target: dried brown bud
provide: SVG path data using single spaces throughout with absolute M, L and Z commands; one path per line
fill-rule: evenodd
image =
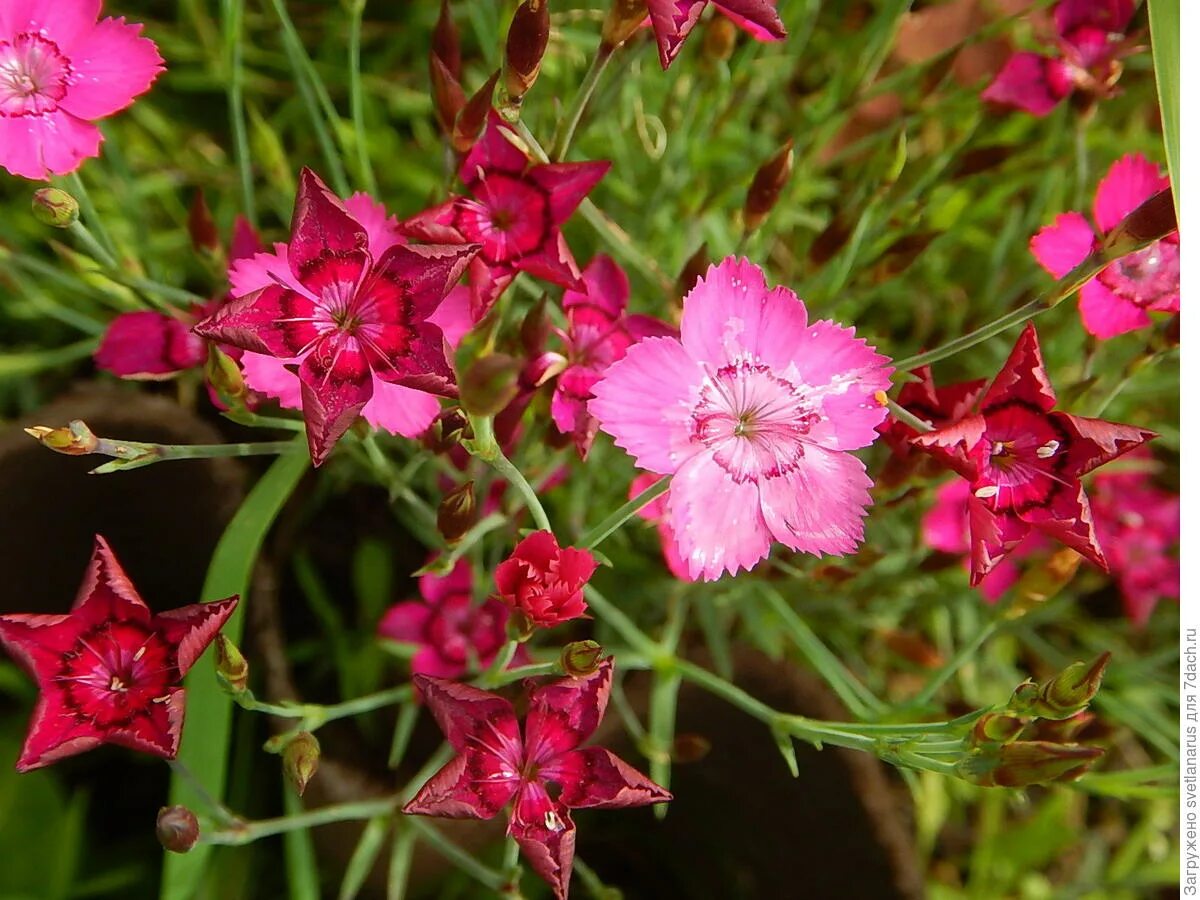
M 442 0 L 439 16 L 433 33 L 431 45 L 431 67 L 434 59 L 438 60 L 457 83 L 461 78 L 462 65 L 459 35 L 450 10 L 449 0 Z
M 501 72 L 497 70 L 474 95 L 470 98 L 459 112 L 454 124 L 451 136 L 451 144 L 455 151 L 464 154 L 468 152 L 482 134 L 487 124 L 488 114 L 492 107 L 495 88 Z
M 459 380 L 460 402 L 469 414 L 481 416 L 494 416 L 506 407 L 519 391 L 519 377 L 522 367 L 520 360 L 505 354 L 490 354 L 472 362 Z
M 67 427 L 53 428 L 41 425 L 23 429 L 27 434 L 41 442 L 47 448 L 66 455 L 85 455 L 95 452 L 99 444 L 99 440 L 82 420 L 73 420 Z
M 915 632 L 898 630 L 889 630 L 884 633 L 883 638 L 888 649 L 917 666 L 928 669 L 937 668 L 943 664 L 942 656 L 923 636 Z
M 648 14 L 646 0 L 613 0 L 602 26 L 602 36 L 599 53 L 609 54 L 632 35 L 645 19 Z
M 737 37 L 737 28 L 727 16 L 721 15 L 715 15 L 709 20 L 704 32 L 703 47 L 703 57 L 710 62 L 717 63 L 723 62 L 729 59 L 736 45 Z
M 317 771 L 320 755 L 320 744 L 311 732 L 299 732 L 286 746 L 283 751 L 283 765 L 286 776 L 299 795 L 303 794 L 308 783 Z
M 477 521 L 477 515 L 473 481 L 468 481 L 446 494 L 439 505 L 437 515 L 437 529 L 448 544 L 455 544 Z
M 707 251 L 707 244 L 703 243 L 689 258 L 685 264 L 676 282 L 674 299 L 678 302 L 692 290 L 696 283 L 705 273 L 711 265 L 711 261 Z
M 775 206 L 779 199 L 781 193 L 791 176 L 794 162 L 793 141 L 790 137 L 776 154 L 764 163 L 757 171 L 747 194 L 743 212 L 744 225 L 747 232 L 755 230 Z
M 1041 783 L 1071 781 L 1082 775 L 1104 752 L 1102 748 L 1068 744 L 1057 744 L 1038 741 L 1024 741 L 978 750 L 958 762 L 955 768 L 960 777 L 972 783 L 985 786 L 1020 787 Z
M 520 332 L 521 345 L 527 356 L 534 356 L 541 353 L 549 338 L 551 331 L 551 322 L 547 313 L 548 299 L 544 293 L 539 299 L 529 310 L 522 321 Z
M 711 750 L 711 742 L 702 735 L 693 733 L 677 734 L 672 744 L 671 755 L 672 761 L 677 764 L 685 764 L 697 762 L 707 756 Z
M 219 683 L 231 694 L 240 694 L 245 692 L 248 686 L 249 670 L 248 663 L 238 647 L 223 634 L 218 634 L 216 641 L 216 670 Z
M 505 87 L 509 101 L 519 102 L 523 96 L 535 83 L 548 42 L 550 29 L 549 0 L 526 0 L 517 9 L 507 34 L 505 65 Z
M 177 853 L 186 853 L 194 847 L 199 838 L 200 830 L 197 818 L 191 810 L 181 805 L 160 808 L 156 823 L 156 835 L 159 842 L 166 850 Z
M 196 251 L 215 255 L 222 251 L 222 244 L 218 229 L 207 204 L 203 191 L 198 188 L 194 193 L 188 216 L 187 224 L 193 247 Z
M 457 407 L 453 407 L 442 412 L 422 436 L 422 440 L 426 448 L 435 453 L 443 453 L 448 451 L 459 444 L 469 431 L 469 422 L 463 411 Z
M 444 134 L 451 138 L 454 131 L 455 121 L 467 102 L 465 92 L 458 81 L 437 56 L 431 56 L 430 64 L 431 92 L 436 120 Z
M 564 646 L 560 658 L 560 663 L 564 672 L 568 675 L 574 677 L 585 677 L 597 671 L 603 656 L 603 647 L 594 640 L 583 640 L 569 643 Z

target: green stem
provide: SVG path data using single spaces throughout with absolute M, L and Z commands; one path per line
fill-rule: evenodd
M 507 670 L 521 642 L 514 639 L 507 641 L 496 655 L 488 669 L 478 679 L 480 685 L 486 689 L 498 686 L 498 677 Z
M 349 61 L 350 65 L 350 91 L 351 111 L 355 135 L 356 150 L 360 177 L 368 193 L 374 196 L 378 196 L 378 187 L 369 157 L 365 122 L 363 86 L 361 71 L 361 41 L 362 21 L 366 0 L 352 0 L 350 7 Z
M 600 45 L 595 55 L 556 137 L 550 157 L 554 161 L 561 161 L 565 158 L 577 128 L 602 74 L 613 54 L 613 48 Z
M 235 824 L 239 821 L 237 817 L 232 811 L 213 796 L 185 764 L 177 759 L 167 761 L 171 769 L 179 779 L 185 781 L 201 800 L 211 813 L 226 826 Z
M 460 846 L 446 838 L 436 826 L 417 816 L 412 816 L 407 819 L 410 826 L 418 833 L 422 840 L 449 861 L 487 887 L 498 892 L 504 888 L 508 881 L 505 874 L 485 866 Z
M 609 601 L 592 585 L 586 584 L 583 589 L 589 606 L 603 621 L 609 625 L 629 644 L 637 651 L 652 661 L 662 657 L 662 652 L 658 644 L 638 628 L 626 614 Z
M 85 186 L 78 172 L 78 170 L 66 176 L 70 191 L 78 202 L 83 216 L 96 232 L 111 258 L 115 260 L 117 253 L 116 247 Z M 114 260 L 112 267 L 116 265 Z
M 505 669 L 497 673 L 487 682 L 487 686 L 493 689 L 525 678 L 557 674 L 563 674 L 558 661 L 539 663 Z
M 589 550 L 602 542 L 642 509 L 657 498 L 667 492 L 670 486 L 671 476 L 663 476 L 656 481 L 584 534 L 578 545 Z
M 1007 620 L 997 614 L 939 670 L 932 676 L 922 689 L 906 706 L 915 708 L 928 704 L 936 692 L 964 665 L 972 658 L 983 644 L 1000 629 Z
M 230 123 L 234 141 L 234 151 L 238 167 L 242 196 L 242 212 L 256 230 L 258 225 L 251 159 L 245 117 L 243 95 L 244 77 L 242 32 L 243 28 L 244 0 L 221 0 L 221 11 L 226 58 L 227 76 L 226 89 Z
M 934 430 L 933 426 L 928 422 L 918 417 L 906 409 L 897 402 L 889 397 L 888 402 L 889 409 L 895 418 L 908 425 L 919 433 L 926 433 Z
M 202 834 L 200 842 L 208 844 L 238 846 L 247 844 L 266 837 L 337 822 L 369 819 L 394 812 L 400 801 L 399 794 L 386 798 L 330 805 L 293 816 L 285 816 L 255 821 L 244 821 L 221 830 Z
M 301 452 L 306 449 L 294 440 L 266 442 L 205 445 L 164 445 L 122 441 L 100 438 L 94 454 L 116 457 L 113 461 L 91 470 L 91 474 L 106 474 L 138 468 L 164 461 L 188 459 L 241 457 L 263 455 L 281 455 Z
M 492 417 L 470 415 L 474 436 L 469 448 L 473 454 L 491 466 L 516 488 L 521 495 L 539 530 L 553 533 L 553 529 L 536 493 L 520 471 L 505 456 L 495 437 Z
M 249 691 L 234 698 L 238 704 L 248 710 L 285 718 L 303 719 L 302 730 L 312 731 L 331 721 L 352 716 L 397 704 L 412 704 L 413 697 L 410 685 L 405 684 L 400 686 L 331 705 L 309 704 L 276 704 L 257 700 Z
M 113 255 L 102 245 L 81 220 L 77 220 L 69 226 L 70 232 L 81 242 L 94 259 L 106 269 L 113 270 L 117 269 L 117 262 Z

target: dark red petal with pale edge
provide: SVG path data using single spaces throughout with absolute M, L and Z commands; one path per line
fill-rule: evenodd
M 582 286 L 581 275 L 577 264 L 564 236 L 556 228 L 551 230 L 546 240 L 541 248 L 517 260 L 514 267 L 519 270 L 565 288 L 577 290 Z
M 1033 527 L 1071 548 L 1106 572 L 1109 567 L 1098 540 L 1089 501 L 1082 485 L 1077 483 L 1072 491 L 1063 491 L 1055 496 L 1050 508 L 1034 510 L 1022 517 L 1031 523 Z
M 292 271 L 302 278 L 304 269 L 322 254 L 331 253 L 336 255 L 366 252 L 368 237 L 364 228 L 346 209 L 342 203 L 308 167 L 302 169 L 292 220 L 287 256 Z
M 421 212 L 399 224 L 399 231 L 407 237 L 429 242 L 443 244 L 453 244 L 463 242 L 465 238 L 453 227 L 458 198 L 452 195 L 449 200 L 440 205 Z
M 1157 437 L 1155 432 L 1131 426 L 1057 412 L 1050 416 L 1075 437 L 1068 452 L 1068 467 L 1075 477 L 1079 477 Z
M 557 225 L 562 225 L 575 211 L 582 201 L 611 168 L 611 163 L 607 161 L 591 161 L 575 163 L 557 163 L 534 166 L 526 176 L 545 191 L 549 199 L 551 221 Z
M 525 785 L 517 800 L 510 823 L 509 833 L 515 839 L 534 872 L 552 887 L 556 900 L 567 900 L 575 851 L 576 831 L 574 823 L 567 808 L 551 800 L 539 784 Z
M 78 610 L 86 604 L 104 603 L 103 608 L 95 610 L 96 621 L 112 616 L 119 617 L 122 612 L 127 617 L 132 615 L 142 622 L 149 618 L 149 610 L 113 553 L 106 539 L 96 534 L 94 541 L 93 551 L 82 583 L 76 597 L 73 609 Z M 115 605 L 110 598 L 116 598 L 135 609 Z M 97 589 L 106 589 L 111 594 L 97 595 Z
M 212 641 L 233 613 L 239 601 L 239 597 L 235 595 L 222 600 L 189 605 L 156 615 L 152 620 L 152 624 L 163 638 L 169 643 L 177 646 L 176 663 L 180 676 L 185 675 L 191 667 Z
M 912 445 L 928 452 L 943 463 L 968 479 L 974 479 L 976 475 L 975 466 L 969 457 L 970 452 L 984 437 L 986 421 L 982 415 L 973 415 L 956 423 L 934 431 L 916 435 L 911 440 Z
M 376 290 L 393 301 L 388 310 L 396 309 L 394 301 L 398 295 L 408 298 L 413 320 L 422 321 L 429 317 L 460 278 L 479 250 L 479 246 L 474 244 L 461 245 L 397 245 L 389 249 L 377 263 L 362 291 L 373 297 Z M 383 315 L 380 320 L 389 324 L 410 320 L 407 316 L 399 320 Z
M 479 751 L 458 755 L 435 774 L 403 809 L 403 813 L 456 818 L 491 819 L 515 796 L 519 783 L 519 776 L 515 771 L 507 768 L 504 761 L 489 753 Z
M 787 31 L 776 10 L 777 0 L 719 0 L 714 4 L 730 14 L 741 27 L 745 28 L 759 40 L 770 39 L 781 40 L 787 36 Z
M 314 324 L 315 302 L 308 297 L 278 285 L 270 285 L 246 295 L 231 299 L 194 327 L 195 333 L 205 338 L 234 346 L 250 352 L 262 353 L 280 358 L 294 358 L 320 336 Z
M 1016 399 L 1046 412 L 1050 411 L 1055 406 L 1056 396 L 1045 368 L 1036 331 L 1030 323 L 1023 331 L 1004 366 L 985 395 L 981 407 L 982 412 L 986 413 L 992 408 Z
M 1029 533 L 1031 526 L 1020 520 L 1014 513 L 994 513 L 980 500 L 972 495 L 968 499 L 968 515 L 971 545 L 971 586 L 977 587 L 986 575 L 994 569 Z
M 463 754 L 477 753 L 483 749 L 495 756 L 513 762 L 515 768 L 520 766 L 522 743 L 516 718 L 512 705 L 502 697 L 465 684 L 424 675 L 413 675 L 413 684 L 421 693 L 447 740 L 456 751 Z
M 707 4 L 707 0 L 647 0 L 648 13 L 658 46 L 661 68 L 666 70 L 679 52 L 685 39 L 698 21 Z
M 526 759 L 538 765 L 545 765 L 559 756 L 576 748 L 591 736 L 603 718 L 611 689 L 613 666 L 611 656 L 592 674 L 582 678 L 567 677 L 541 685 L 531 690 L 529 696 L 529 708 L 525 723 Z
M 541 777 L 562 786 L 558 801 L 570 808 L 618 808 L 642 806 L 672 800 L 671 794 L 606 749 L 598 747 L 588 747 L 568 752 L 541 769 Z
M 422 322 L 416 326 L 415 333 L 409 333 L 398 327 L 387 327 L 372 335 L 368 334 L 360 336 L 370 365 L 378 378 L 383 381 L 442 396 L 452 397 L 457 396 L 454 374 L 448 360 L 443 334 L 438 327 L 428 322 Z M 396 351 L 399 346 L 404 346 L 403 352 Z
M 319 341 L 300 366 L 302 405 L 310 452 L 314 466 L 320 466 L 341 436 L 349 429 L 372 396 L 373 384 L 367 362 L 356 346 L 346 339 L 328 338 Z

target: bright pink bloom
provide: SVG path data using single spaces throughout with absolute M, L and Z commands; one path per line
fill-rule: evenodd
M 667 493 L 664 493 L 638 511 L 637 515 L 644 520 L 654 524 L 658 533 L 664 560 L 671 574 L 681 580 L 692 581 L 686 561 L 680 556 L 678 543 L 667 514 Z M 644 473 L 637 476 L 630 485 L 628 496 L 631 501 L 658 480 L 660 476 Z
M 1179 234 L 1176 230 L 1164 238 L 1107 266 L 1080 289 L 1079 309 L 1085 329 L 1094 336 L 1105 339 L 1152 324 L 1148 311 L 1178 312 L 1180 308 L 1180 277 Z M 1092 214 L 1100 235 L 1109 232 L 1144 202 L 1169 186 L 1169 179 L 1141 154 L 1129 154 L 1116 161 L 1097 187 Z M 1054 223 L 1041 229 L 1030 241 L 1030 250 L 1042 266 L 1056 278 L 1062 278 L 1099 246 L 1100 240 L 1081 212 L 1069 212 L 1057 216 Z
M 123 378 L 145 380 L 168 378 L 180 372 L 203 364 L 207 357 L 206 341 L 191 332 L 191 325 L 180 318 L 155 311 L 141 311 L 121 314 L 110 323 L 94 356 L 97 367 Z
M 772 539 L 800 552 L 840 554 L 851 552 L 861 540 L 871 484 L 863 463 L 847 451 L 870 445 L 886 412 L 875 395 L 889 386 L 889 363 L 849 329 L 827 320 L 810 324 L 804 303 L 787 287 L 768 290 L 763 272 L 749 261 L 730 258 L 711 268 L 684 299 L 680 338 L 647 338 L 634 345 L 595 386 L 589 410 L 643 470 L 674 476 L 668 499 L 668 517 L 691 576 L 709 580 L 752 567 L 769 553 Z
M 1014 53 L 981 96 L 984 100 L 1025 110 L 1036 116 L 1045 116 L 1073 91 L 1079 88 L 1101 98 L 1110 96 L 1121 71 L 1119 58 L 1129 52 L 1121 38 L 1134 13 L 1133 0 L 1061 0 L 1054 9 L 1057 55 L 1047 56 L 1025 51 Z
M 553 534 L 547 531 L 536 531 L 518 543 L 511 555 L 496 568 L 495 577 L 499 598 L 512 609 L 519 611 L 535 626 L 548 628 L 584 615 L 587 607 L 582 594 L 583 585 L 589 580 L 597 565 L 595 558 L 586 550 L 569 547 L 561 549 Z
M 644 337 L 674 334 L 674 329 L 658 319 L 644 315 L 626 315 L 630 283 L 621 268 L 608 256 L 598 254 L 583 272 L 584 290 L 567 290 L 562 299 L 567 318 L 567 331 L 560 334 L 566 346 L 568 366 L 558 377 L 551 405 L 553 419 L 560 432 L 572 435 L 581 459 L 586 457 L 597 431 L 597 421 L 587 412 L 586 403 L 592 397 L 591 388 L 611 364 L 624 356 L 629 347 Z
M 468 285 L 447 299 L 457 310 L 466 310 L 473 325 L 483 316 L 520 270 L 566 288 L 580 288 L 580 271 L 560 228 L 612 165 L 608 161 L 533 165 L 504 135 L 515 135 L 493 110 L 484 134 L 464 159 L 458 174 L 471 196 L 453 198 L 402 223 L 409 237 L 449 244 L 471 242 L 482 246 L 468 273 Z
M 1154 487 L 1146 472 L 1128 472 L 1098 475 L 1092 483 L 1093 510 L 1097 535 L 1121 592 L 1127 614 L 1137 628 L 1145 625 L 1160 598 L 1180 599 L 1180 564 L 1178 554 L 1180 523 L 1180 497 Z
M 932 453 L 969 481 L 971 492 L 968 503 L 971 538 L 971 583 L 974 587 L 1033 530 L 1062 542 L 1106 571 L 1108 567 L 1096 536 L 1092 513 L 1079 477 L 1155 437 L 1153 431 L 1052 411 L 1057 401 L 1044 366 L 1036 332 L 1030 324 L 1020 337 L 1005 365 L 982 399 L 979 412 L 946 427 L 912 438 L 913 444 Z
M 402 811 L 406 814 L 483 819 L 493 818 L 510 802 L 508 833 L 516 840 L 533 870 L 552 887 L 557 900 L 567 898 L 574 856 L 575 826 L 569 810 L 585 808 L 612 809 L 647 805 L 672 800 L 670 794 L 603 747 L 579 747 L 595 730 L 604 716 L 611 688 L 612 662 L 610 657 L 592 674 L 583 678 L 565 678 L 535 686 L 528 680 L 528 707 L 523 738 L 512 704 L 504 698 L 467 685 L 417 674 L 413 680 L 457 755 L 422 787 Z
M 153 41 L 140 36 L 142 26 L 127 24 L 123 18 L 98 20 L 101 0 L 3 0 L 0 4 L 0 165 L 12 174 L 39 181 L 74 171 L 87 158 L 98 156 L 103 135 L 93 121 L 106 118 L 130 105 L 135 97 L 147 91 L 164 66 Z
M 424 574 L 419 580 L 420 600 L 410 600 L 393 605 L 381 619 L 377 631 L 381 638 L 419 645 L 420 649 L 412 659 L 411 668 L 414 673 L 453 678 L 466 674 L 473 663 L 487 667 L 506 641 L 506 626 L 510 611 L 493 598 L 476 605 L 472 598 L 472 573 L 470 563 L 460 559 L 449 575 Z
M 388 404 L 387 415 L 402 416 L 408 403 L 421 402 L 411 435 L 420 434 L 437 415 L 436 400 L 428 394 L 454 395 L 456 390 L 441 330 L 429 319 L 476 251 L 478 246 L 408 246 L 395 243 L 377 257 L 371 248 L 369 232 L 309 169 L 303 169 L 284 266 L 281 256 L 259 255 L 233 279 L 235 293 L 246 288 L 255 268 L 272 277 L 272 282 L 235 298 L 195 327 L 198 334 L 297 365 L 303 407 L 313 465 L 319 465 L 376 394 L 376 385 L 398 385 L 413 390 L 402 398 L 380 391 L 379 402 Z
M 177 685 L 235 610 L 238 597 L 186 606 L 160 614 L 152 613 L 133 587 L 104 539 L 97 536 L 92 558 L 72 611 L 65 615 L 0 614 L 0 644 L 36 679 L 41 693 L 16 769 L 25 773 L 108 742 L 170 759 L 177 755 L 185 711 L 185 690 Z
M 646 0 L 650 19 L 658 46 L 661 66 L 665 71 L 678 54 L 685 40 L 709 4 L 709 0 Z M 765 42 L 782 40 L 787 36 L 787 32 L 776 11 L 777 0 L 713 0 L 712 5 L 747 32 L 756 40 Z

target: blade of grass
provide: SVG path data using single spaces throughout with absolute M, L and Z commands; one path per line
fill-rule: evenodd
M 373 867 L 387 835 L 391 818 L 390 814 L 373 818 L 366 825 L 349 862 L 338 895 L 338 900 L 352 900 L 357 897 Z
M 301 829 L 287 832 L 283 836 L 289 896 L 292 900 L 321 900 L 319 877 L 310 830 Z M 304 806 L 290 785 L 285 781 L 281 781 L 283 793 L 283 806 L 286 814 L 292 815 L 304 812 Z
M 1162 120 L 1164 141 L 1177 219 L 1180 207 L 1180 37 L 1180 0 L 1147 0 L 1154 66 Z
M 211 561 L 201 597 L 207 601 L 237 593 L 244 597 L 223 631 L 235 643 L 241 639 L 246 593 L 254 564 L 269 527 L 309 466 L 308 454 L 298 453 L 281 456 L 255 485 L 224 532 Z M 179 758 L 212 796 L 223 798 L 226 779 L 233 704 L 222 691 L 214 677 L 211 647 L 186 679 L 188 710 Z M 194 896 L 205 873 L 212 847 L 199 845 L 186 855 L 166 853 L 161 891 L 161 900 L 186 900 Z M 202 802 L 188 783 L 173 775 L 170 792 L 170 805 L 181 804 L 203 810 Z
M 243 82 L 244 78 L 242 33 L 243 29 L 244 0 L 221 0 L 221 14 L 225 57 L 227 97 L 231 129 L 234 137 L 234 150 L 239 172 L 242 195 L 242 212 L 253 227 L 257 229 L 258 223 L 243 98 Z

